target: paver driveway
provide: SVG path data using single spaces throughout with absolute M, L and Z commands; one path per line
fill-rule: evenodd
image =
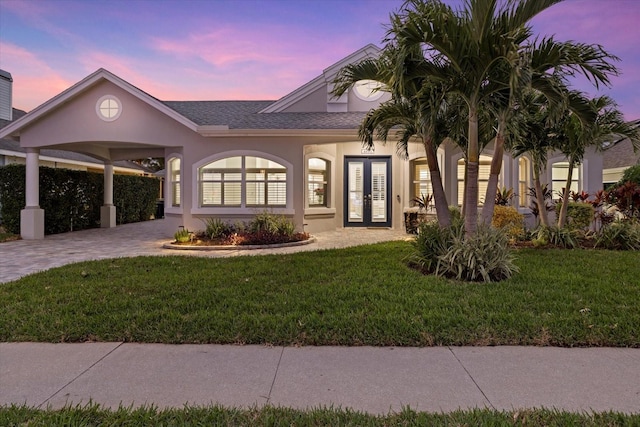
M 147 255 L 186 255 L 215 257 L 245 255 L 258 255 L 270 253 L 285 253 L 351 246 L 407 238 L 403 230 L 346 228 L 334 231 L 315 234 L 316 242 L 308 245 L 287 248 L 225 251 L 192 251 L 163 249 L 161 245 L 173 239 L 166 236 L 163 225 L 163 219 L 139 223 L 127 224 L 109 229 L 92 229 L 48 236 L 43 240 L 23 240 L 0 243 L 0 283 L 11 281 L 32 273 L 80 261 Z

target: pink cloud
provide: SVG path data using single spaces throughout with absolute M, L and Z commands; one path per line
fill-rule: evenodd
M 53 24 L 53 18 L 60 16 L 61 12 L 64 13 L 65 8 L 60 8 L 58 3 L 54 2 L 40 1 L 3 1 L 2 7 L 6 9 L 22 19 L 30 26 L 46 32 L 55 38 L 67 40 L 73 40 L 77 42 L 79 38 L 62 26 Z
M 14 107 L 28 111 L 32 109 L 71 86 L 73 83 L 55 71 L 45 62 L 41 60 L 33 53 L 21 47 L 8 43 L 0 42 L 0 49 L 2 53 L 0 67 L 11 73 L 14 80 L 13 85 L 13 93 Z

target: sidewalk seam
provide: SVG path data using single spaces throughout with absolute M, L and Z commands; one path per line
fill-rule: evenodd
M 466 367 L 457 356 L 453 350 L 450 346 L 447 346 L 447 347 L 451 353 L 458 362 L 460 365 L 471 379 L 474 384 L 488 403 L 493 410 L 497 410 L 496 409 L 488 397 L 484 392 Z
M 279 369 L 281 363 L 285 348 L 285 346 L 282 346 L 281 354 L 280 355 L 276 368 L 269 392 L 267 396 L 267 400 L 266 403 L 269 404 L 270 402 L 272 391 L 274 387 L 275 381 L 276 381 Z
M 74 382 L 107 357 L 122 346 L 125 342 L 120 342 L 117 346 L 101 357 L 96 361 L 76 376 L 51 395 L 40 404 L 36 407 L 39 409 L 41 408 L 63 390 Z

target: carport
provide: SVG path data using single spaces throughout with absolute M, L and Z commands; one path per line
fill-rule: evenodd
M 39 171 L 40 149 L 53 149 L 70 151 L 92 156 L 104 163 L 104 196 L 100 214 L 100 224 L 102 228 L 116 227 L 116 208 L 113 203 L 114 198 L 113 189 L 114 161 L 153 157 L 165 157 L 166 151 L 181 152 L 182 148 L 169 141 L 180 141 L 184 126 L 177 125 L 176 121 L 194 130 L 196 125 L 159 101 L 104 69 L 100 69 L 70 88 L 36 108 L 0 131 L 0 138 L 13 138 L 26 150 L 25 206 L 21 213 L 20 233 L 23 239 L 43 239 L 45 212 L 40 206 Z

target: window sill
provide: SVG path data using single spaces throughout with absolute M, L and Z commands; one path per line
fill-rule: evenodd
M 336 214 L 336 209 L 334 208 L 320 207 L 314 207 L 312 208 L 306 208 L 304 212 L 305 215 L 317 215 Z
M 181 207 L 175 207 L 171 206 L 173 207 L 165 207 L 164 210 L 165 213 L 174 214 L 183 214 L 183 208 Z

